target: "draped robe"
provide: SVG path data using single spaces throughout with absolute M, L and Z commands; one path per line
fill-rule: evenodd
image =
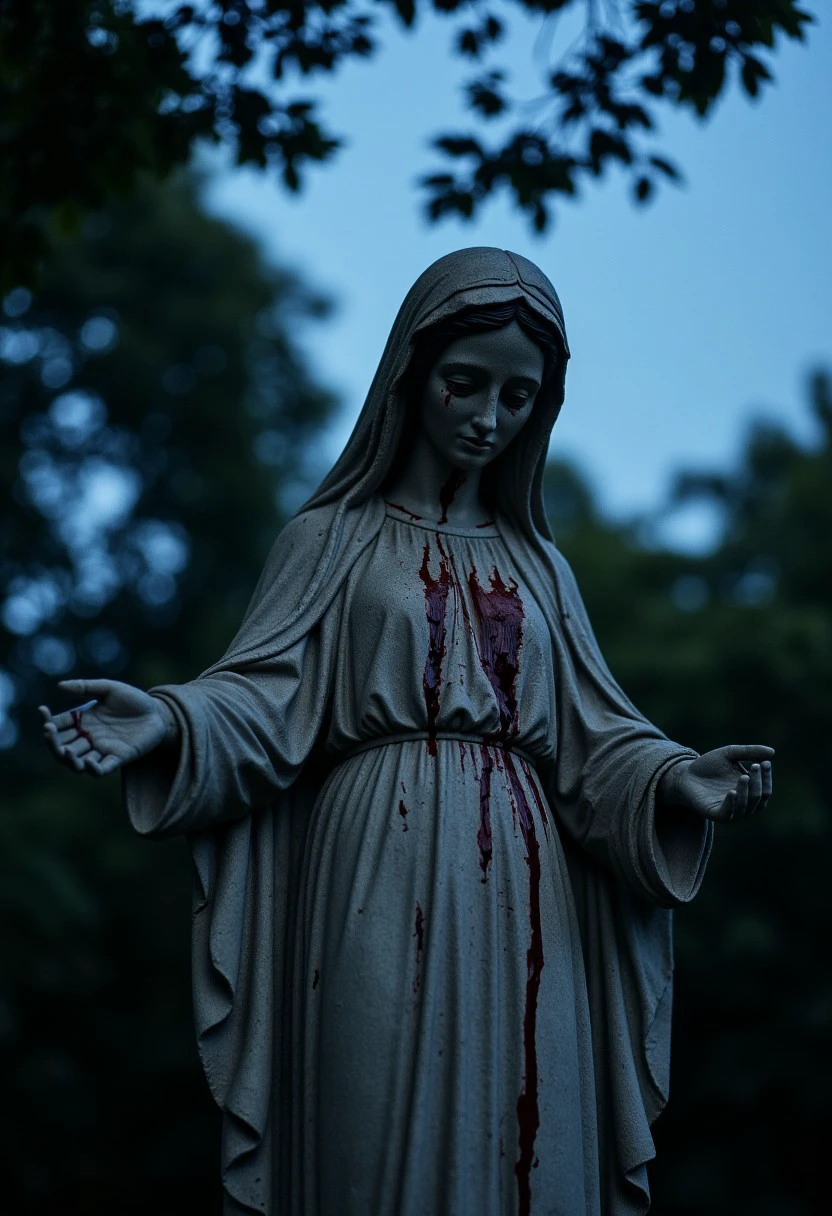
M 399 315 L 352 441 L 317 495 L 278 537 L 240 630 L 225 656 L 193 682 L 153 690 L 174 712 L 182 736 L 178 759 L 156 752 L 124 771 L 124 798 L 136 830 L 154 837 L 186 832 L 195 864 L 193 978 L 198 1044 L 210 1088 L 223 1113 L 222 1169 L 227 1212 L 256 1211 L 289 1216 L 298 1147 L 293 1125 L 293 958 L 303 892 L 298 888 L 310 820 L 331 763 L 320 748 L 326 725 L 319 681 L 294 679 L 299 643 L 314 637 L 357 562 L 380 534 L 385 510 L 378 492 L 401 433 L 401 379 L 417 330 L 466 305 L 522 297 L 563 332 L 559 303 L 546 277 L 523 259 L 494 250 L 468 250 L 441 260 L 416 283 Z M 617 685 L 600 654 L 570 569 L 546 533 L 540 489 L 546 443 L 563 396 L 562 375 L 495 473 L 496 522 L 504 544 L 547 622 L 556 688 L 556 759 L 539 776 L 548 804 L 568 830 L 561 833 L 580 941 L 589 1017 L 602 1211 L 616 1216 L 647 1211 L 646 1164 L 654 1154 L 650 1126 L 667 1100 L 672 979 L 671 905 L 691 898 L 698 889 L 711 844 L 711 826 L 683 817 L 658 826 L 655 791 L 666 768 L 696 754 L 668 739 L 636 710 Z

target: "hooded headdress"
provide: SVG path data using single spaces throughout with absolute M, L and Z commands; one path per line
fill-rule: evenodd
M 332 472 L 276 540 L 239 631 L 225 655 L 190 685 L 153 690 L 167 699 L 180 721 L 186 743 L 174 785 L 153 763 L 136 765 L 125 776 L 126 800 L 135 826 L 144 833 L 165 835 L 176 815 L 170 801 L 189 780 L 188 738 L 199 732 L 182 708 L 184 691 L 197 697 L 201 681 L 233 681 L 274 664 L 321 620 L 360 554 L 379 532 L 385 515 L 379 491 L 393 463 L 403 431 L 407 370 L 420 333 L 464 309 L 522 300 L 549 326 L 561 353 L 555 371 L 538 394 L 531 418 L 493 469 L 498 528 L 550 625 L 558 696 L 558 736 L 574 741 L 560 749 L 556 770 L 545 783 L 550 805 L 593 806 L 582 840 L 565 842 L 582 942 L 591 1016 L 604 1216 L 644 1213 L 648 1205 L 646 1162 L 654 1155 L 649 1126 L 667 1101 L 672 960 L 669 911 L 655 905 L 695 894 L 710 845 L 710 829 L 700 830 L 690 888 L 669 900 L 666 885 L 656 879 L 666 862 L 649 845 L 656 784 L 667 767 L 690 755 L 644 719 L 619 689 L 600 654 L 569 568 L 552 543 L 543 505 L 542 482 L 549 437 L 563 400 L 568 350 L 560 302 L 548 278 L 526 258 L 494 248 L 470 248 L 442 257 L 421 275 L 403 302 L 352 436 Z M 233 806 L 220 824 L 189 835 L 196 869 L 193 951 L 194 1001 L 200 1052 L 212 1093 L 223 1111 L 223 1176 L 227 1211 L 254 1211 L 283 1216 L 280 1203 L 289 1166 L 291 976 L 299 864 L 307 821 L 323 777 L 314 753 L 309 753 L 292 784 L 268 807 Z M 648 815 L 648 832 L 634 826 Z

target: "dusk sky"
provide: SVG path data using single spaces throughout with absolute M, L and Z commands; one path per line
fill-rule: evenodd
M 322 96 L 328 121 L 347 136 L 348 145 L 330 165 L 312 171 L 302 195 L 290 199 L 275 182 L 255 172 L 218 168 L 206 196 L 211 209 L 256 234 L 270 257 L 295 268 L 336 300 L 336 316 L 306 335 L 318 377 L 339 391 L 345 406 L 327 437 L 327 457 L 334 460 L 353 426 L 401 299 L 417 276 L 434 258 L 464 245 L 499 245 L 536 261 L 554 282 L 563 303 L 572 352 L 564 410 L 553 434 L 552 453 L 575 459 L 588 475 L 605 509 L 619 518 L 658 507 L 678 467 L 731 467 L 752 417 L 776 418 L 809 443 L 814 432 L 806 402 L 806 374 L 816 366 L 832 367 L 832 141 L 832 26 L 827 19 L 812 26 L 806 44 L 782 42 L 773 60 L 776 82 L 753 104 L 736 87 L 705 125 L 681 114 L 665 113 L 655 149 L 668 153 L 685 171 L 684 188 L 667 185 L 647 208 L 633 207 L 624 180 L 614 173 L 585 188 L 576 202 L 556 202 L 556 222 L 541 239 L 504 199 L 487 205 L 477 222 L 425 223 L 415 178 L 440 165 L 426 144 L 430 133 L 469 126 L 459 98 L 465 65 L 448 53 L 450 23 L 431 16 L 411 38 L 390 29 L 385 48 L 370 62 L 351 64 L 333 80 L 304 81 L 303 93 Z M 515 92 L 531 98 L 542 92 L 532 47 L 538 23 L 528 23 L 500 52 Z M 694 550 L 714 534 L 705 515 L 689 511 L 664 532 L 667 539 Z M 575 28 L 555 30 L 552 55 L 570 43 Z

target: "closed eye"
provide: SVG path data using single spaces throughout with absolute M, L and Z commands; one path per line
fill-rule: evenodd
M 453 396 L 465 396 L 475 391 L 476 386 L 471 381 L 447 380 L 445 387 Z

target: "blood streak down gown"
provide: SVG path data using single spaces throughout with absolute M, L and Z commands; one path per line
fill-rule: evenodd
M 558 759 L 556 680 L 549 624 L 493 524 L 464 530 L 419 519 L 389 505 L 380 531 L 365 548 L 317 626 L 273 664 L 154 690 L 174 708 L 182 733 L 182 754 L 174 775 L 153 755 L 125 773 L 126 802 L 136 829 L 150 836 L 199 830 L 250 807 L 254 812 L 294 779 L 322 733 L 332 766 L 315 801 L 302 855 L 295 940 L 290 949 L 290 1113 L 280 1132 L 282 1161 L 276 1211 L 291 1216 L 601 1216 L 602 1206 L 591 1032 L 581 943 L 560 834 L 584 832 L 561 807 L 548 807 L 540 778 Z M 642 879 L 654 899 L 669 903 L 690 898 L 701 878 L 705 846 L 698 827 L 672 856 L 664 853 L 651 816 L 642 816 L 631 831 L 651 836 L 642 850 Z M 241 890 L 231 901 L 269 897 Z

